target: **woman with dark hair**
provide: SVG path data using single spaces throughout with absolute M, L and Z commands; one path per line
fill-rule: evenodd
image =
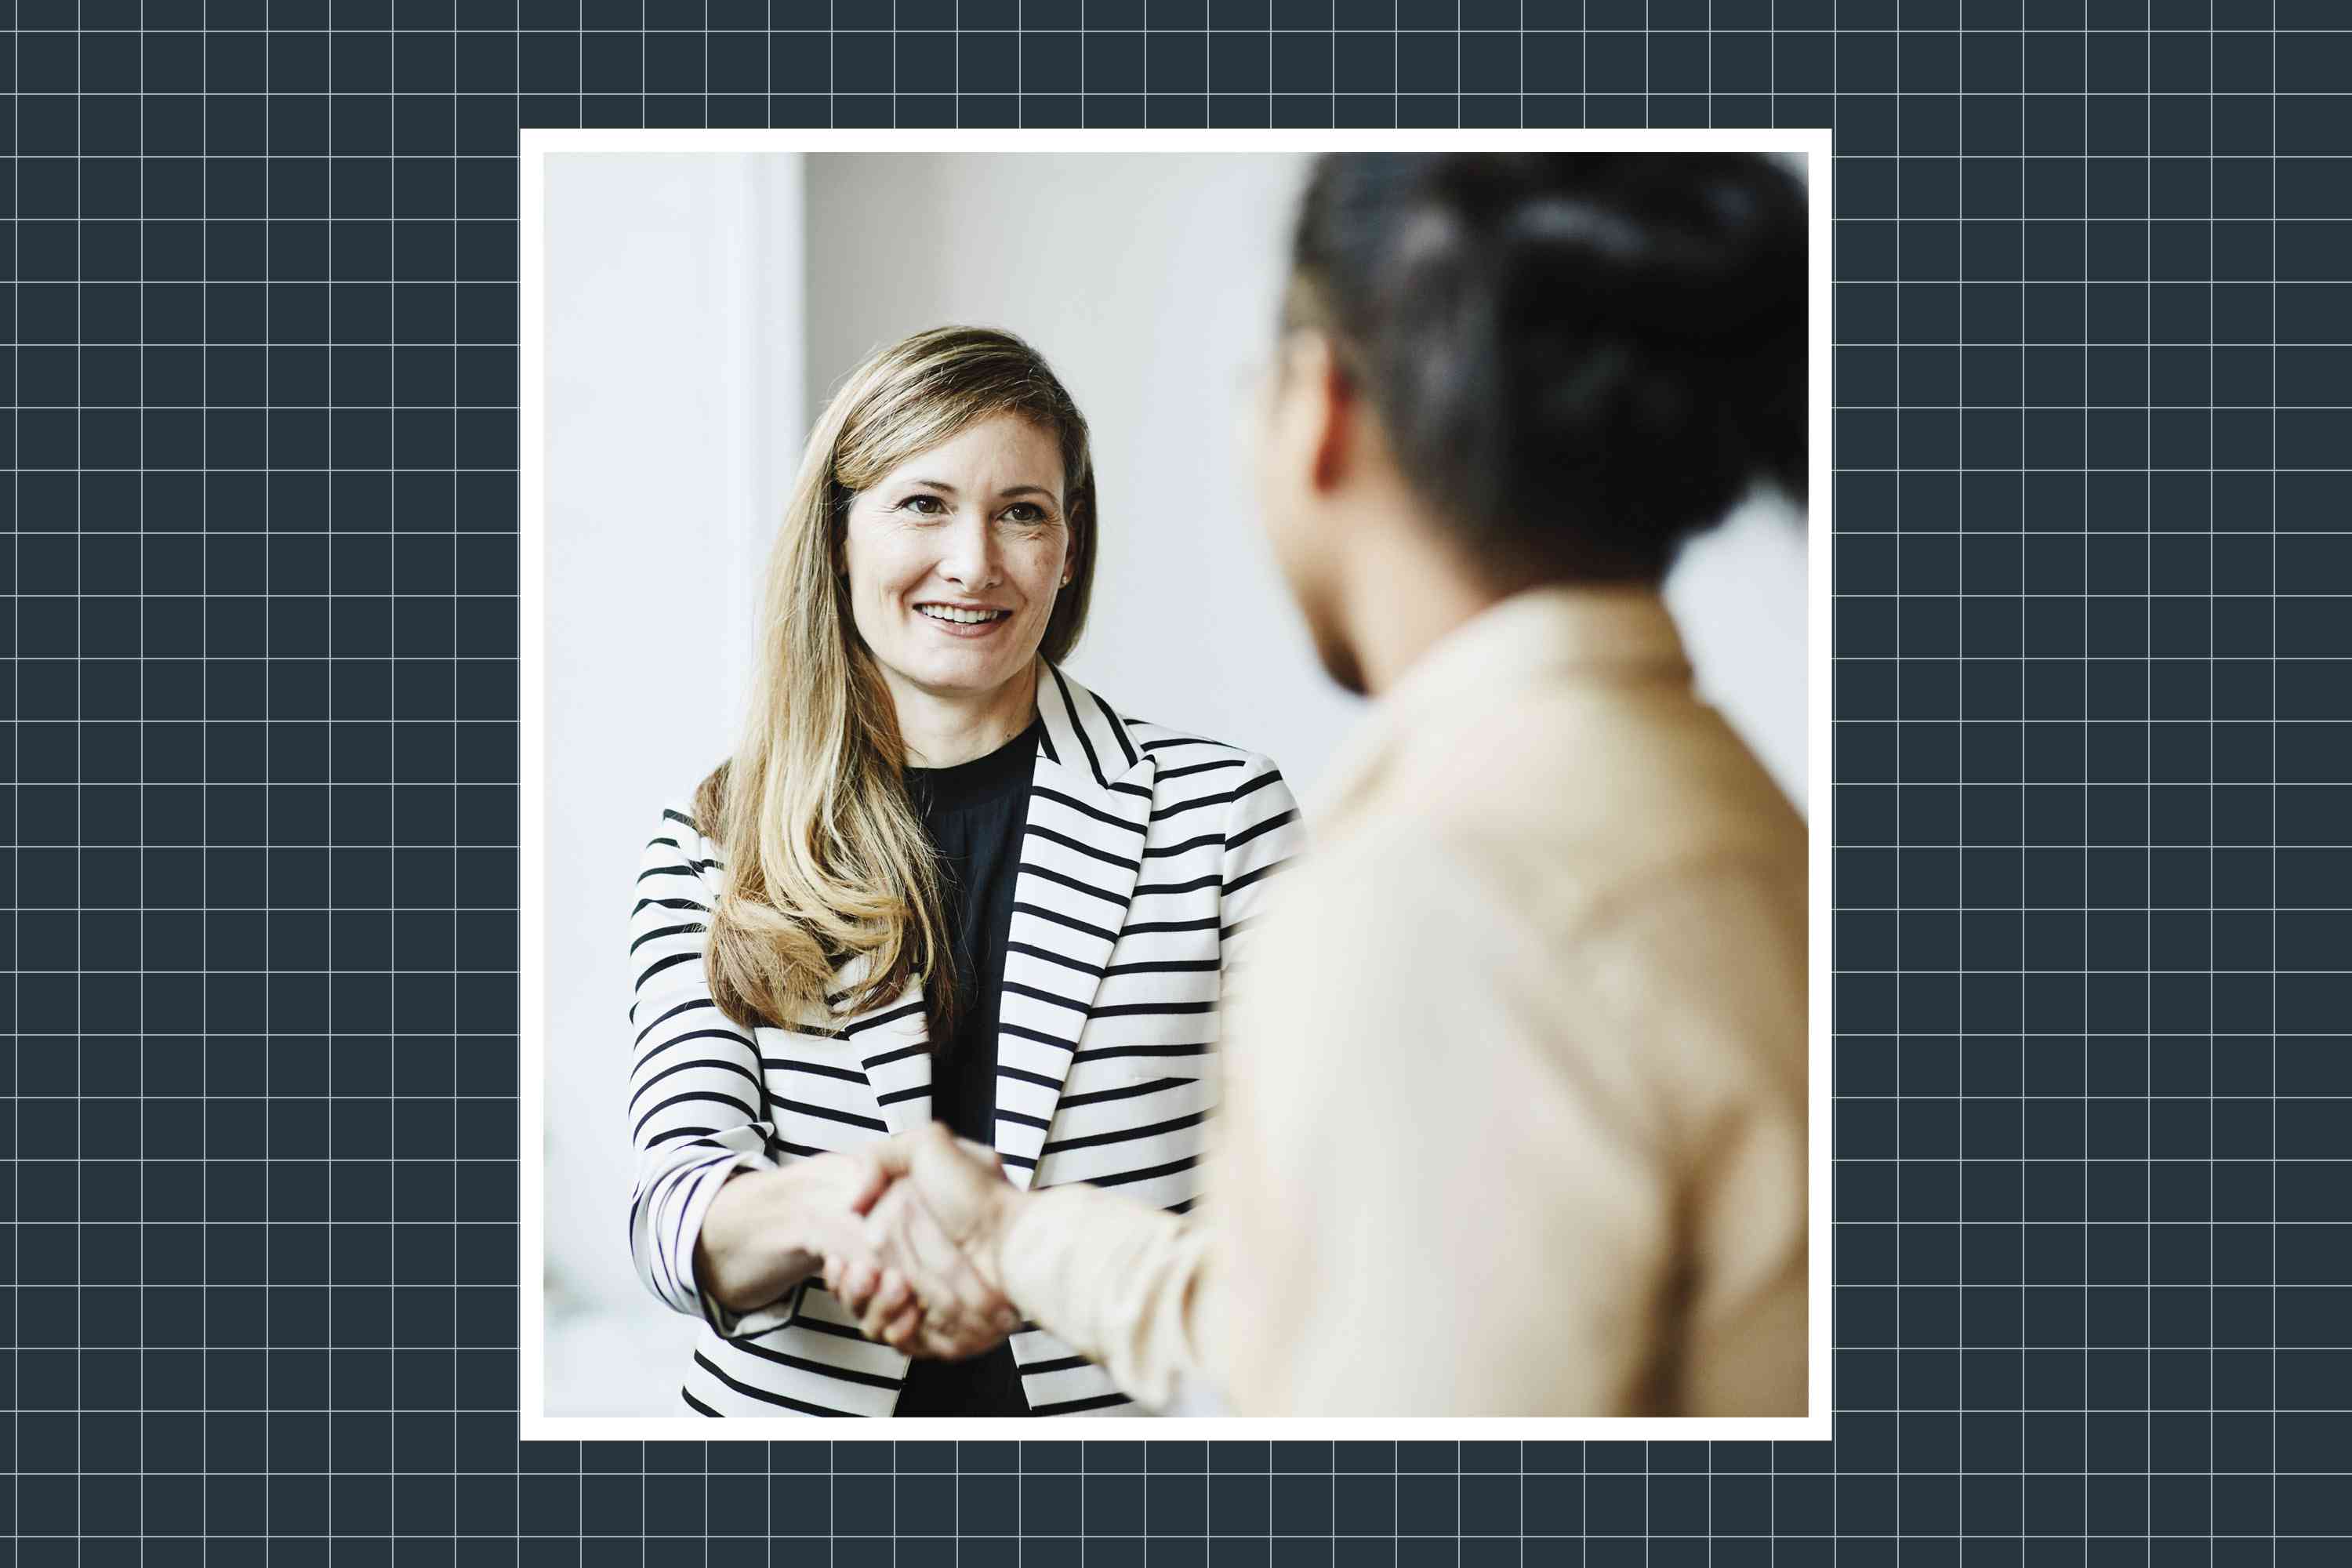
M 1143 1399 L 1160 1401 L 1197 1373 L 1243 1412 L 1276 1414 L 1803 1415 L 1806 1405 L 1807 840 L 1804 824 L 1724 720 L 1699 700 L 1658 585 L 1683 539 L 1716 521 L 1759 479 L 1804 488 L 1807 218 L 1802 188 L 1779 166 L 1752 156 L 1442 154 L 1327 156 L 1303 199 L 1277 374 L 1261 422 L 1261 487 L 1274 547 L 1331 675 L 1376 700 L 1317 813 L 1317 845 L 1263 928 L 1234 1026 L 1207 1206 L 1183 1220 L 1082 1188 L 1020 1194 L 939 1137 L 892 1151 L 982 1277 Z

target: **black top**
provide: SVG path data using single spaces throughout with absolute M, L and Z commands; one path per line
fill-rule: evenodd
M 955 976 L 956 1020 L 949 1036 L 932 1040 L 932 1115 L 961 1137 L 992 1146 L 994 1142 L 997 1050 L 1002 978 L 1040 724 L 1034 721 L 1022 734 L 985 756 L 948 768 L 905 770 L 908 786 L 938 855 L 942 882 L 942 910 Z M 896 1407 L 897 1415 L 1026 1415 L 1028 1409 L 1009 1343 L 962 1362 L 914 1361 Z

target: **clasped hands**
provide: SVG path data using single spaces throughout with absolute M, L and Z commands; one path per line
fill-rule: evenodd
M 943 1123 L 935 1123 L 840 1157 L 863 1166 L 847 1203 L 858 1224 L 839 1228 L 823 1254 L 823 1283 L 856 1319 L 866 1336 L 912 1355 L 960 1360 L 990 1350 L 1018 1326 L 1021 1314 L 1003 1292 L 1002 1241 L 1023 1194 L 1007 1181 L 994 1150 L 954 1137 Z

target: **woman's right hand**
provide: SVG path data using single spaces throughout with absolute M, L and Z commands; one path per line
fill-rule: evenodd
M 774 1169 L 740 1170 L 723 1184 L 706 1212 L 695 1249 L 696 1279 L 701 1289 L 730 1311 L 748 1312 L 768 1305 L 822 1268 L 827 1257 L 866 1257 L 866 1214 L 891 1180 L 877 1156 L 869 1150 L 811 1155 Z M 897 1292 L 908 1294 L 902 1280 Z
M 805 1157 L 776 1169 L 740 1171 L 722 1184 L 705 1215 L 695 1255 L 698 1283 L 724 1307 L 740 1314 L 767 1306 L 820 1270 L 870 1339 L 912 1353 L 959 1359 L 1000 1342 L 1019 1321 L 1013 1310 L 943 1235 L 909 1183 L 898 1183 L 882 1144 L 868 1148 Z

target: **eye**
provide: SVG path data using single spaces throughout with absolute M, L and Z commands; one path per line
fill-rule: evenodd
M 1016 503 L 1006 510 L 1005 516 L 1011 521 L 1026 523 L 1034 523 L 1044 521 L 1046 514 L 1035 503 L 1024 501 Z
M 944 503 L 940 498 L 927 493 L 919 492 L 909 496 L 899 504 L 899 510 L 911 511 L 923 516 L 936 516 L 944 515 L 947 510 Z

